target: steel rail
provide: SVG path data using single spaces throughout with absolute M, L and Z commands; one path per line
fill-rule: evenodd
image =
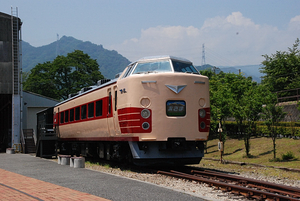
M 234 193 L 243 195 L 247 197 L 252 197 L 258 199 L 268 199 L 266 198 L 275 199 L 295 201 L 299 201 L 300 199 L 298 199 L 286 196 L 276 194 L 259 190 L 249 188 L 237 185 L 225 183 L 225 182 L 216 181 L 200 177 L 197 177 L 197 176 L 184 173 L 175 171 L 170 172 L 162 171 L 157 171 L 158 174 L 162 174 L 170 176 L 182 178 L 196 181 L 210 184 L 219 187 L 224 188 L 225 190 L 234 192 Z
M 203 175 L 214 176 L 222 178 L 224 178 L 237 181 L 241 183 L 260 185 L 255 187 L 260 187 L 262 186 L 271 188 L 274 189 L 272 190 L 277 189 L 279 193 L 279 191 L 287 191 L 291 192 L 296 196 L 300 198 L 300 188 L 293 187 L 284 185 L 276 184 L 264 181 L 256 180 L 257 179 L 246 178 L 234 175 L 227 174 L 223 173 L 206 170 L 203 171 L 193 170 L 190 172 Z

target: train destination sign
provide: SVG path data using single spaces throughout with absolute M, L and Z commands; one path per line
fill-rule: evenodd
M 170 100 L 172 101 L 167 101 L 166 106 L 166 110 L 167 116 L 185 116 L 186 114 L 186 105 L 185 101 L 184 101 Z

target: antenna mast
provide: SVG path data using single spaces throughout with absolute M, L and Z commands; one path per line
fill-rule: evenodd
M 203 42 L 202 49 L 202 66 L 206 64 L 205 59 L 205 46 Z
M 57 38 L 56 49 L 56 56 L 58 56 L 59 50 L 59 34 L 57 34 Z

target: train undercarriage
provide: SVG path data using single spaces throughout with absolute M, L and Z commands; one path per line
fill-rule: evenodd
M 102 142 L 80 141 L 81 142 L 75 141 L 65 141 L 59 140 L 57 144 L 57 150 L 58 154 L 68 155 L 72 155 L 88 157 L 98 158 L 110 161 L 117 161 L 122 162 L 131 163 L 142 166 L 149 165 L 160 165 L 168 164 L 175 165 L 194 164 L 198 164 L 201 160 L 204 154 L 204 143 L 201 141 L 187 141 L 183 138 L 169 138 L 168 141 L 154 142 L 120 142 L 106 141 Z

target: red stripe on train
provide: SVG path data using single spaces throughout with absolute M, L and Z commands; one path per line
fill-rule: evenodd
M 139 141 L 139 137 L 88 137 L 84 138 L 61 138 L 58 140 L 65 141 Z
M 152 112 L 149 108 L 148 110 L 150 111 L 150 116 L 146 119 L 141 116 L 141 111 L 146 108 L 139 108 L 130 107 L 126 108 L 123 108 L 118 110 L 118 118 L 121 131 L 122 134 L 139 133 L 151 133 L 152 131 Z

